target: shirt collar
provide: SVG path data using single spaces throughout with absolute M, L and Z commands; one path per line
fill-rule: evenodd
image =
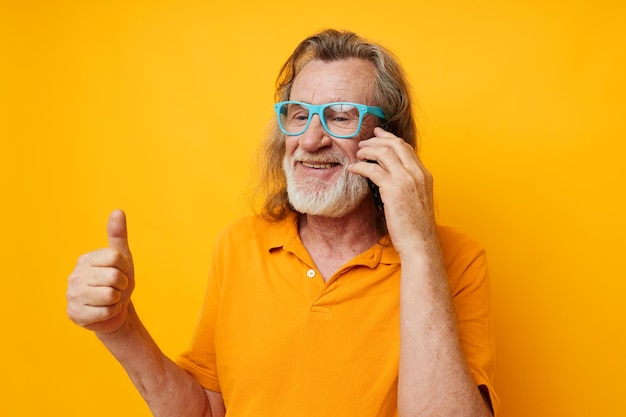
M 298 213 L 290 213 L 283 219 L 277 222 L 269 224 L 267 236 L 267 250 L 270 252 L 279 249 L 285 250 L 294 254 L 304 260 L 310 261 L 310 256 L 299 237 L 298 230 Z M 364 265 L 374 269 L 379 264 L 400 264 L 400 258 L 391 241 L 387 234 L 378 243 L 353 259 L 350 263 Z

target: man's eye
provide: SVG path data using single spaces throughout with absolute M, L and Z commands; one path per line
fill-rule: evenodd
M 304 121 L 308 120 L 308 112 L 302 109 L 296 109 L 294 110 L 289 112 L 288 119 L 292 121 Z

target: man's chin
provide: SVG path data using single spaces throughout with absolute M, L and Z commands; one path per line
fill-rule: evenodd
M 322 179 L 316 176 L 300 176 L 301 172 L 296 173 L 286 160 L 284 165 L 287 182 L 287 190 L 290 203 L 295 210 L 304 214 L 334 218 L 340 218 L 357 209 L 369 192 L 367 181 L 362 177 L 351 174 L 344 170 L 343 174 L 330 180 Z
M 346 195 L 346 193 L 339 194 L 328 190 L 323 191 L 310 189 L 300 190 L 289 193 L 289 200 L 292 206 L 297 212 L 309 215 L 332 218 L 341 218 L 357 209 L 367 196 L 367 190 L 364 192 L 360 192 L 356 195 Z

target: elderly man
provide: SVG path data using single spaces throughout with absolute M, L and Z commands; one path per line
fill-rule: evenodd
M 431 176 L 416 155 L 417 137 L 406 78 L 396 59 L 385 49 L 348 32 L 326 30 L 303 41 L 282 68 L 278 80 L 275 128 L 262 149 L 260 187 L 265 197 L 260 213 L 232 224 L 221 235 L 216 245 L 203 310 L 189 349 L 175 363 L 163 355 L 142 324 L 130 299 L 136 282 L 123 211 L 112 212 L 108 225 L 109 247 L 81 256 L 68 284 L 68 314 L 74 322 L 93 331 L 121 363 L 155 416 L 358 416 L 491 416 L 499 405 L 493 389 L 494 346 L 489 304 L 489 287 L 484 250 L 461 233 L 435 224 Z

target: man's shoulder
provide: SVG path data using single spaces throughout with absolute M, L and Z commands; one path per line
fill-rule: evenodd
M 237 239 L 243 237 L 248 237 L 251 235 L 262 233 L 270 227 L 269 223 L 259 216 L 253 215 L 249 215 L 233 221 L 224 227 L 219 235 L 219 239 Z
M 295 219 L 291 216 L 287 216 L 283 219 L 279 220 L 268 220 L 258 215 L 248 215 L 232 222 L 223 228 L 219 236 L 218 240 L 237 241 L 241 243 L 245 241 L 254 240 L 272 241 L 276 237 L 284 236 L 292 233 L 295 227 Z
M 437 228 L 438 235 L 443 252 L 445 257 L 457 257 L 461 255 L 470 256 L 476 256 L 484 251 L 484 246 L 466 233 L 456 228 L 443 225 L 438 225 Z

